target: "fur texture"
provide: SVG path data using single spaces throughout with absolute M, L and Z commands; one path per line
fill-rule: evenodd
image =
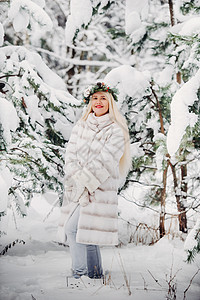
M 63 202 L 61 209 L 61 216 L 59 224 L 61 233 L 62 229 L 72 214 L 78 203 L 81 205 L 80 214 L 78 225 L 77 238 L 77 242 L 86 244 L 107 245 L 114 245 L 118 244 L 117 212 L 117 192 L 119 184 L 119 162 L 124 150 L 124 137 L 122 129 L 116 123 L 111 120 L 109 113 L 99 117 L 95 117 L 94 113 L 90 113 L 86 121 L 80 119 L 74 127 L 66 149 L 65 170 L 65 192 Z M 76 188 L 79 184 L 86 188 L 80 196 L 80 189 Z M 85 199 L 88 194 L 88 201 Z M 78 198 L 78 202 L 73 200 Z M 73 186 L 73 180 L 75 183 Z

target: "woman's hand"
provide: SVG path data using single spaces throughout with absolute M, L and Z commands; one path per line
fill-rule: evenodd
M 68 194 L 69 200 L 74 202 L 78 202 L 85 189 L 85 186 L 84 186 L 79 182 L 78 181 L 73 179 L 74 178 L 72 178 L 67 181 L 65 189 L 67 194 Z

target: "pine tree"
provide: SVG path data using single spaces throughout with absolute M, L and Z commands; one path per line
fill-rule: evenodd
M 190 263 L 195 260 L 196 255 L 199 253 L 200 253 L 200 224 L 198 220 L 196 224 L 194 227 L 190 232 L 186 239 L 185 243 L 185 247 L 184 247 L 187 254 L 187 262 Z
M 27 213 L 27 209 L 34 194 L 39 193 L 43 193 L 53 190 L 58 196 L 61 204 L 63 189 L 63 171 L 65 147 L 70 135 L 71 130 L 78 117 L 82 109 L 79 101 L 78 101 L 66 91 L 66 87 L 64 81 L 44 63 L 39 54 L 29 50 L 22 46 L 16 46 L 11 44 L 11 35 L 7 33 L 5 25 L 5 35 L 4 40 L 5 46 L 0 49 L 0 130 L 1 150 L 0 169 L 0 175 L 4 175 L 5 182 L 8 183 L 8 177 L 12 175 L 12 180 L 9 180 L 10 184 L 3 189 L 5 195 L 4 204 L 0 213 L 1 219 L 6 213 L 7 207 L 14 204 L 17 211 L 24 217 Z M 35 22 L 37 22 L 40 15 L 37 15 Z M 42 14 L 41 10 L 38 7 L 38 11 Z M 15 22 L 15 27 L 20 25 Z M 29 28 L 29 34 L 31 34 L 31 28 Z M 27 9 L 32 17 L 31 11 Z M 9 46 L 6 45 L 9 39 Z M 5 16 L 8 11 L 5 10 Z M 41 27 L 45 24 L 39 24 Z M 32 34 L 35 34 L 34 29 Z M 74 108 L 76 105 L 76 112 Z
M 147 99 L 152 102 L 146 113 L 145 109 L 147 105 L 147 101 L 141 101 L 141 106 L 140 110 L 146 115 L 146 118 L 136 117 L 136 123 L 138 119 L 142 120 L 141 124 L 136 134 L 134 129 L 132 135 L 135 140 L 139 136 L 141 131 L 148 133 L 142 135 L 147 139 L 148 151 L 147 157 L 152 157 L 151 168 L 155 165 L 154 174 L 157 168 L 157 177 L 159 173 L 159 169 L 163 171 L 162 182 L 156 182 L 159 186 L 150 190 L 149 198 L 155 200 L 157 199 L 161 204 L 161 212 L 162 226 L 160 226 L 161 236 L 166 232 L 163 225 L 165 217 L 165 200 L 162 196 L 167 197 L 166 183 L 166 177 L 170 167 L 173 177 L 174 190 L 179 216 L 179 229 L 184 232 L 187 232 L 187 223 L 186 210 L 190 205 L 191 201 L 190 194 L 192 190 L 188 185 L 188 175 L 187 168 L 193 169 L 193 163 L 190 164 L 191 154 L 194 160 L 196 155 L 194 150 L 195 144 L 195 136 L 191 137 L 191 133 L 195 131 L 199 133 L 199 126 L 197 121 L 195 129 L 187 129 L 190 134 L 186 133 L 179 150 L 175 163 L 170 160 L 166 145 L 166 137 L 162 136 L 167 134 L 170 121 L 170 102 L 175 92 L 180 88 L 179 85 L 182 84 L 194 75 L 198 68 L 199 61 L 198 59 L 199 39 L 198 35 L 191 30 L 186 37 L 184 30 L 184 21 L 182 24 L 182 30 L 180 30 L 180 25 L 176 25 L 176 19 L 171 1 L 162 4 L 158 1 L 154 1 L 154 8 L 150 3 L 149 8 L 149 13 L 142 21 L 144 22 L 143 29 L 140 33 L 134 31 L 132 35 L 134 50 L 137 54 L 140 67 L 144 68 L 148 67 L 152 75 L 152 93 Z M 136 165 L 133 165 L 133 172 L 142 179 L 141 172 L 146 172 L 142 155 L 135 161 Z M 180 9 L 180 15 L 177 17 L 187 20 L 187 16 L 182 16 L 183 7 L 188 5 L 183 2 L 183 6 L 176 9 Z M 194 17 L 198 10 L 193 7 L 187 13 Z M 162 162 L 161 169 L 155 163 L 155 159 L 157 155 Z M 167 16 L 167 10 L 170 18 L 162 20 L 162 16 Z M 137 141 L 142 149 L 144 141 L 139 142 L 139 137 Z M 152 15 L 156 12 L 158 17 L 153 20 Z M 147 171 L 149 175 L 149 160 L 147 160 Z M 137 161 L 142 162 L 139 169 Z M 129 109 L 137 112 L 134 107 Z M 158 130 L 156 135 L 155 128 L 159 129 Z M 158 126 L 154 126 L 156 122 Z M 191 110 L 195 109 L 192 106 Z M 151 177 L 148 177 L 149 182 Z M 148 124 L 146 119 L 148 117 Z

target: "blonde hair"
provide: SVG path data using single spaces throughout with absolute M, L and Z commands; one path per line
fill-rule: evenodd
M 104 91 L 100 92 L 103 93 L 106 97 L 109 103 L 109 113 L 110 117 L 114 122 L 120 126 L 123 131 L 125 142 L 124 152 L 120 160 L 119 165 L 120 176 L 124 178 L 126 177 L 131 166 L 131 162 L 130 143 L 130 139 L 128 127 L 126 121 L 126 120 L 121 114 L 118 109 L 114 99 L 112 95 L 108 92 L 102 92 Z M 91 95 L 90 101 L 83 114 L 81 118 L 81 120 L 82 120 L 86 121 L 89 115 L 92 111 L 92 103 L 91 99 L 92 97 Z

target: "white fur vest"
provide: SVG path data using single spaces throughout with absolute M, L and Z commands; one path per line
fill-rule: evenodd
M 81 195 L 87 195 L 88 199 L 87 205 L 81 206 L 76 241 L 80 243 L 102 245 L 114 245 L 118 244 L 118 212 L 117 208 L 118 202 L 117 193 L 119 185 L 119 162 L 124 150 L 124 137 L 123 132 L 119 125 L 111 119 L 109 113 L 99 117 L 95 117 L 94 113 L 90 113 L 86 121 L 79 120 L 72 130 L 71 136 L 66 148 L 65 171 L 65 191 L 59 225 L 64 237 L 64 232 L 63 227 L 79 203 L 81 203 L 81 197 L 74 203 L 74 186 L 70 186 L 72 177 L 76 180 L 76 184 L 84 187 L 87 192 Z

